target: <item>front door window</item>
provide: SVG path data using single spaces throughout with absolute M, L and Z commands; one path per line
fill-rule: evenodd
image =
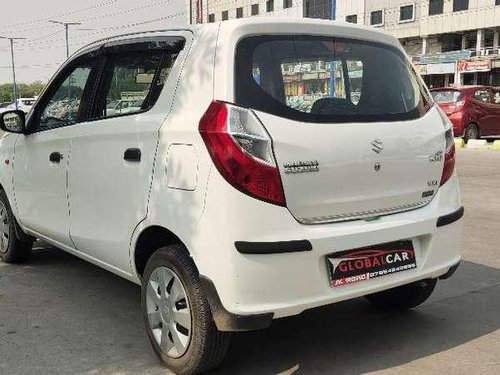
M 47 100 L 45 106 L 40 112 L 41 113 L 39 123 L 38 130 L 45 130 L 73 124 L 77 122 L 78 115 L 84 90 L 90 75 L 91 67 L 89 62 L 78 67 L 73 70 L 53 93 L 49 100 Z

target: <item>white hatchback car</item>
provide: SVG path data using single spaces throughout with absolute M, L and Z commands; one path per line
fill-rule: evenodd
M 397 39 L 379 30 L 330 21 L 249 19 L 116 37 L 91 44 L 73 55 L 52 79 L 25 121 L 23 112 L 10 111 L 0 117 L 1 128 L 12 133 L 0 140 L 0 158 L 5 162 L 0 171 L 1 258 L 8 263 L 26 260 L 36 237 L 141 285 L 144 321 L 154 350 L 168 367 L 181 374 L 197 374 L 219 365 L 226 353 L 231 332 L 267 328 L 274 319 L 298 314 L 308 309 L 360 296 L 383 308 L 410 309 L 427 300 L 438 280 L 451 276 L 460 261 L 463 209 L 454 167 L 455 153 L 451 126 L 412 67 Z M 124 91 L 147 93 L 139 109 L 122 114 L 108 113 L 106 104 L 120 98 Z

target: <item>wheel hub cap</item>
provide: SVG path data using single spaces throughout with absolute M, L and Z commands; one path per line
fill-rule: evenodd
M 148 318 L 148 324 L 158 345 L 165 354 L 170 357 L 175 358 L 181 357 L 187 351 L 191 337 L 191 330 L 192 320 L 189 302 L 186 292 L 178 277 L 173 271 L 166 267 L 159 267 L 152 272 L 147 284 L 146 297 L 146 310 Z

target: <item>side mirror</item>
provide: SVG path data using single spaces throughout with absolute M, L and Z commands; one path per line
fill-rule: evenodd
M 24 134 L 26 129 L 26 124 L 25 113 L 21 110 L 10 110 L 0 114 L 0 129 L 6 132 Z

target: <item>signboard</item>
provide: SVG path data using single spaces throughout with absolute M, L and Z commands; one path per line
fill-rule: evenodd
M 132 92 L 121 92 L 121 100 L 142 100 L 146 98 L 148 94 L 148 91 L 134 91 Z
M 152 83 L 154 78 L 154 74 L 152 73 L 138 73 L 136 76 L 136 83 L 139 84 L 150 84 Z
M 500 68 L 500 60 L 492 60 L 492 68 Z
M 444 63 L 440 64 L 428 64 L 426 67 L 427 72 L 426 73 L 427 75 L 446 74 L 453 74 L 455 71 L 455 63 Z
M 426 75 L 427 73 L 427 65 L 423 64 L 414 64 L 416 72 L 420 75 Z
M 458 69 L 460 73 L 466 73 L 479 72 L 490 71 L 491 69 L 491 60 L 487 59 L 483 59 L 485 60 L 462 60 L 458 61 Z
M 361 70 L 352 70 L 354 71 L 349 71 L 348 74 L 349 78 L 354 79 L 358 78 L 362 78 L 363 74 L 363 71 Z
M 292 75 L 284 75 L 283 78 L 284 82 L 290 82 L 297 81 L 301 80 L 301 78 L 300 74 L 294 74 Z
M 318 79 L 318 73 L 305 73 L 302 75 L 302 79 L 305 80 L 314 80 Z
M 471 55 L 471 50 L 461 50 L 457 51 L 446 52 L 438 54 L 432 54 L 422 55 L 420 58 L 420 64 L 430 64 L 441 63 L 454 62 L 458 60 L 468 59 Z

